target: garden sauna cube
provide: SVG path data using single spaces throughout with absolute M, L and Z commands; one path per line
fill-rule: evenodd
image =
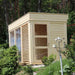
M 43 56 L 50 56 L 51 54 L 55 54 L 57 59 L 59 59 L 59 55 L 57 51 L 53 48 L 52 47 L 53 44 L 55 44 L 55 40 L 54 39 L 58 37 L 58 36 L 65 39 L 64 40 L 67 44 L 67 23 L 68 15 L 64 14 L 60 14 L 44 13 L 34 12 L 30 12 L 28 13 L 12 23 L 8 26 L 9 34 L 9 46 L 10 46 L 16 45 L 17 46 L 19 51 L 18 50 L 19 57 L 20 55 L 19 62 L 29 64 L 42 64 L 41 60 Z M 60 45 L 63 47 L 63 44 Z

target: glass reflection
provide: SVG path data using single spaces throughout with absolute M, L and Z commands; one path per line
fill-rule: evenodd
M 16 30 L 16 45 L 19 51 L 18 50 L 19 57 L 19 61 L 21 61 L 21 39 L 20 32 L 20 28 Z
M 14 31 L 10 32 L 10 45 L 13 46 L 14 44 Z

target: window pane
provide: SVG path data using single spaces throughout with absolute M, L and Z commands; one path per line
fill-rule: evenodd
M 20 28 L 16 30 L 16 45 L 19 51 L 19 53 L 18 53 L 20 57 L 19 60 L 20 62 L 21 60 L 21 39 L 20 32 Z
M 35 38 L 35 45 L 38 46 L 47 46 L 47 38 Z
M 35 35 L 47 35 L 47 25 L 40 25 L 36 24 L 35 27 Z
M 15 42 L 14 41 L 14 31 L 13 31 L 11 32 L 10 33 L 10 45 L 13 46 Z

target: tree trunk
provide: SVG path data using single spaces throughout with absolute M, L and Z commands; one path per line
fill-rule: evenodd
M 41 12 L 41 0 L 38 0 L 38 12 Z
M 7 41 L 5 42 L 8 42 L 8 25 L 9 21 L 8 23 L 8 17 L 7 6 L 7 0 L 4 0 L 4 4 L 3 2 L 4 5 L 5 15 L 6 27 L 6 37 Z
M 27 2 L 28 1 L 24 0 L 24 7 L 23 5 L 24 11 L 24 15 L 26 12 L 26 6 Z
M 8 17 L 7 6 L 7 0 L 4 0 L 4 4 L 3 2 L 4 5 L 5 15 L 6 27 L 8 26 Z
M 15 16 L 17 12 L 17 4 L 16 0 L 15 0 L 14 4 L 15 10 Z
M 65 0 L 63 0 L 63 14 L 64 12 L 65 4 Z
M 13 18 L 13 4 L 10 0 L 10 7 L 11 17 L 11 21 L 12 23 L 14 19 Z
M 20 17 L 19 6 L 19 0 L 17 0 L 17 7 L 18 15 L 18 19 Z

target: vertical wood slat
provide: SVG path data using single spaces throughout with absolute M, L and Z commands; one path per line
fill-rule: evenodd
M 28 37 L 28 25 L 27 24 L 23 26 L 22 27 L 22 44 L 23 56 L 23 62 L 28 62 L 29 60 L 29 45 L 28 40 L 29 42 Z

